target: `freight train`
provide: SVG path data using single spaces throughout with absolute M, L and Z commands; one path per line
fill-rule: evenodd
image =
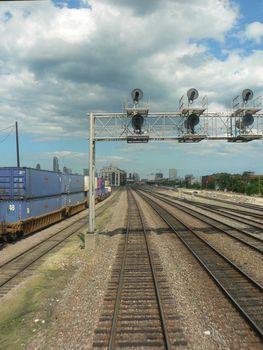
M 87 176 L 72 174 L 67 174 L 56 172 L 25 167 L 2 167 L 0 170 L 0 240 L 9 241 L 15 240 L 19 237 L 25 236 L 75 214 L 83 210 L 88 207 L 89 180 Z M 105 187 L 104 180 L 99 177 L 95 180 L 96 196 L 96 202 L 102 201 L 110 194 L 109 190 Z

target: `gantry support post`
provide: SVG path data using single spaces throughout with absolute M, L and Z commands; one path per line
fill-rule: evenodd
M 94 233 L 95 231 L 95 143 L 94 136 L 95 124 L 95 120 L 94 116 L 92 112 L 90 112 L 89 117 L 89 229 L 88 233 Z

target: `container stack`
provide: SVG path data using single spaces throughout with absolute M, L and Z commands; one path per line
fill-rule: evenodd
M 79 204 L 85 200 L 84 189 L 84 177 L 80 175 L 73 175 L 63 174 L 51 171 L 21 167 L 5 167 L 0 169 L 0 222 L 14 222 L 23 220 L 34 217 L 38 217 L 61 209 L 66 206 Z
M 82 202 L 85 200 L 84 183 L 84 175 L 62 174 L 62 206 L 69 206 L 77 204 Z

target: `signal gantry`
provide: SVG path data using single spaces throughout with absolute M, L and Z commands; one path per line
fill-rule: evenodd
M 90 153 L 89 162 L 90 179 L 89 188 L 89 232 L 94 232 L 95 224 L 95 143 L 101 141 L 125 141 L 129 143 L 146 143 L 150 141 L 177 141 L 181 143 L 188 143 L 199 142 L 203 140 L 225 140 L 229 142 L 247 142 L 263 138 L 263 115 L 261 111 L 262 97 L 254 97 L 253 91 L 249 89 L 244 89 L 241 94 L 235 97 L 232 101 L 232 106 L 231 111 L 212 112 L 208 111 L 208 100 L 206 96 L 200 98 L 198 90 L 194 88 L 189 89 L 186 94 L 180 98 L 177 111 L 167 112 L 152 112 L 149 107 L 149 103 L 141 103 L 144 94 L 141 89 L 137 88 L 131 91 L 132 104 L 125 103 L 122 112 L 118 113 L 89 113 L 89 149 Z

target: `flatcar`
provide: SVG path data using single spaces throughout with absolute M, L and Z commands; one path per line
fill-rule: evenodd
M 19 237 L 25 236 L 73 215 L 83 210 L 88 207 L 88 189 L 84 185 L 84 176 L 80 175 L 74 175 L 36 169 L 20 167 L 10 167 L 8 168 L 0 168 L 0 240 L 9 241 L 15 240 Z M 104 187 L 103 180 L 99 178 L 96 181 L 96 202 L 106 199 L 109 194 L 108 190 Z

